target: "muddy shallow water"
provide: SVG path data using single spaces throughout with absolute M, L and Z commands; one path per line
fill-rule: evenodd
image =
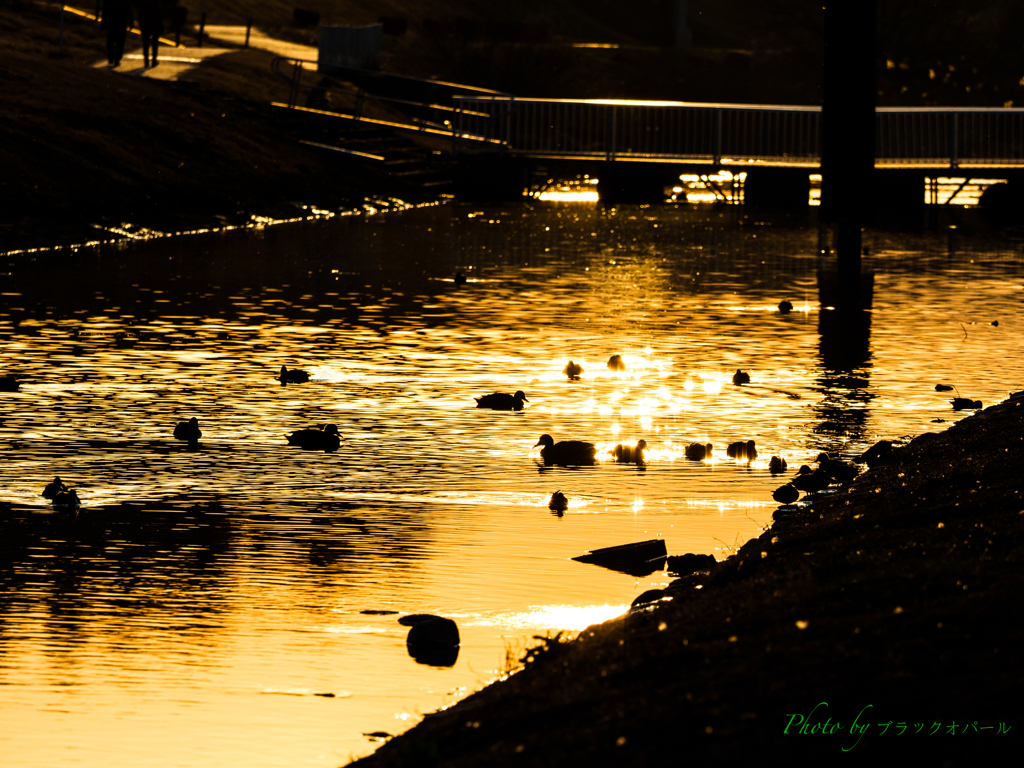
M 945 231 L 920 235 L 867 234 L 870 309 L 855 313 L 832 309 L 832 261 L 817 254 L 817 230 L 728 210 L 551 205 L 486 208 L 450 205 L 379 215 L 81 250 L 6 256 L 0 264 L 0 370 L 19 376 L 20 391 L 0 394 L 2 557 L 0 561 L 0 750 L 13 767 L 61 761 L 77 765 L 338 765 L 375 747 L 365 732 L 395 732 L 494 678 L 532 635 L 580 628 L 618 614 L 642 591 L 667 580 L 663 574 L 637 578 L 568 559 L 589 549 L 660 537 L 671 552 L 723 554 L 767 526 L 775 506 L 769 456 L 785 456 L 792 468 L 826 450 L 850 458 L 878 439 L 936 431 L 959 417 L 938 382 L 987 404 L 1020 387 L 1022 256 L 1013 244 Z M 457 620 L 463 642 L 451 668 L 422 666 L 409 657 L 397 615 L 367 615 L 364 610 L 441 614 Z M 542 434 L 597 442 L 602 460 L 593 468 L 544 467 L 534 445 Z M 284 440 L 292 430 L 336 423 L 343 443 L 334 453 L 298 450 Z M 76 520 L 53 514 L 39 492 L 56 474 L 78 490 L 84 508 Z M 475 409 L 473 396 L 519 388 L 531 401 L 522 413 Z M 649 445 L 647 466 L 613 463 L 607 450 L 643 437 Z M 760 455 L 749 467 L 724 458 L 726 444 L 755 438 Z M 204 435 L 195 449 L 171 436 L 176 422 L 196 416 Z M 681 452 L 690 441 L 716 444 L 715 462 L 687 462 Z M 275 380 L 282 364 L 310 371 L 310 383 L 284 386 Z M 568 513 L 554 517 L 546 505 L 556 489 L 569 498 Z M 570 358 L 585 368 L 578 382 L 561 373 Z M 625 372 L 605 366 L 612 353 L 624 357 Z M 737 368 L 750 372 L 750 384 L 732 385 Z M 782 298 L 796 305 L 786 316 L 776 310 Z

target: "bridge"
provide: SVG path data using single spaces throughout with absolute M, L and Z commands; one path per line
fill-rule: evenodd
M 315 68 L 316 62 L 278 59 L 274 69 L 292 85 L 288 102 L 273 106 L 354 123 L 378 125 L 440 139 L 467 171 L 462 176 L 480 180 L 469 184 L 468 197 L 521 190 L 530 165 L 550 163 L 597 169 L 609 196 L 624 202 L 653 202 L 660 198 L 669 173 L 707 173 L 723 169 L 745 174 L 749 188 L 746 197 L 806 205 L 810 173 L 821 167 L 822 107 L 625 100 L 521 98 L 470 87 L 346 68 L 330 70 L 337 79 L 353 84 L 354 88 L 332 88 L 331 92 L 351 100 L 349 106 L 333 111 L 300 106 L 303 73 Z M 880 192 L 886 204 L 924 205 L 925 177 L 936 183 L 938 175 L 962 177 L 965 185 L 974 175 L 1024 176 L 1024 108 L 881 108 L 876 108 L 875 168 L 886 172 Z M 389 119 L 371 115 L 366 106 L 373 101 L 389 110 Z

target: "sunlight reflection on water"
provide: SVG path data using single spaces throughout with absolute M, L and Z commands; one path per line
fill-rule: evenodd
M 1021 258 L 1015 250 L 951 235 L 875 235 L 866 267 L 874 273 L 871 309 L 849 318 L 830 308 L 827 266 L 816 257 L 816 232 L 727 211 L 536 205 L 483 211 L 452 205 L 388 215 L 141 243 L 117 249 L 9 257 L 0 273 L 0 368 L 19 378 L 19 391 L 4 392 L 0 439 L 5 456 L 0 487 L 0 687 L 5 725 L 0 742 L 6 765 L 27 766 L 76 759 L 84 765 L 335 765 L 376 748 L 362 733 L 402 730 L 500 673 L 507 648 L 538 633 L 574 630 L 620 614 L 640 592 L 668 581 L 663 573 L 640 579 L 569 560 L 594 548 L 663 537 L 670 553 L 729 553 L 768 524 L 774 509 L 769 457 L 785 456 L 792 471 L 824 450 L 850 459 L 876 440 L 938 430 L 960 417 L 933 385 L 943 381 L 988 404 L 1019 388 Z M 415 664 L 395 615 L 360 614 L 367 609 L 448 615 L 460 625 L 461 655 L 450 670 Z M 582 468 L 544 467 L 536 443 L 541 434 L 596 443 L 599 464 Z M 78 490 L 84 508 L 76 521 L 52 513 L 39 493 L 56 474 Z M 342 446 L 334 453 L 299 450 L 284 440 L 293 430 L 336 423 Z M 521 389 L 530 401 L 521 413 L 476 409 L 474 396 Z M 614 462 L 613 447 L 647 441 L 647 466 Z M 172 438 L 173 425 L 195 415 L 204 434 L 196 448 Z M 759 457 L 749 464 L 725 457 L 730 441 L 756 439 Z M 281 386 L 280 365 L 310 371 L 310 383 Z M 691 442 L 716 446 L 712 460 L 689 461 L 683 452 Z M 556 489 L 569 499 L 564 518 L 547 509 Z M 577 381 L 562 373 L 570 358 L 585 368 Z M 750 372 L 750 384 L 732 384 L 736 369 Z M 621 355 L 626 370 L 608 369 L 612 354 Z M 795 304 L 788 316 L 776 310 L 783 297 Z

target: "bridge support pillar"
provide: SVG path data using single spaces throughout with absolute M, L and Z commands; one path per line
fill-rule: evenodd
M 861 231 L 873 192 L 875 149 L 875 68 L 876 0 L 858 0 L 858 2 L 828 2 L 824 11 L 824 59 L 822 125 L 822 184 L 821 217 L 836 224 L 836 243 L 840 276 L 856 276 L 860 273 Z M 846 280 L 846 285 L 858 285 L 858 281 Z
M 458 154 L 454 177 L 455 193 L 456 199 L 471 202 L 509 202 L 522 199 L 527 185 L 527 164 L 521 159 L 498 153 Z
M 598 194 L 601 202 L 611 204 L 646 204 L 663 203 L 665 199 L 665 166 L 658 164 L 611 161 L 604 163 L 602 168 L 598 171 Z
M 778 168 L 761 168 L 748 170 L 744 185 L 744 205 L 794 209 L 806 209 L 809 203 L 810 185 L 809 172 L 806 168 L 800 169 Z

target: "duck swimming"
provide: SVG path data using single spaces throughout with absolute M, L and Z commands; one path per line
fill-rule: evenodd
M 303 383 L 308 382 L 310 377 L 308 372 L 298 369 L 288 370 L 286 366 L 282 365 L 278 380 L 284 385 L 291 383 Z
M 641 439 L 637 442 L 636 446 L 623 445 L 623 444 L 616 445 L 612 452 L 617 462 L 643 464 L 645 460 L 644 455 L 644 451 L 647 446 L 646 441 Z
M 687 459 L 694 461 L 702 461 L 712 457 L 713 445 L 709 443 L 705 445 L 694 443 L 687 446 L 684 451 L 684 454 Z
M 546 464 L 556 464 L 565 466 L 572 465 L 593 465 L 596 460 L 596 447 L 593 443 L 572 440 L 555 443 L 550 435 L 542 434 L 534 447 L 542 446 L 541 456 Z
M 732 380 L 735 385 L 745 384 L 750 382 L 750 378 L 749 374 L 745 372 L 740 369 L 737 369 L 736 373 L 733 375 Z
M 296 431 L 287 437 L 288 443 L 306 450 L 322 450 L 326 452 L 332 452 L 340 448 L 340 438 L 336 425 L 327 423 L 322 429 L 305 429 Z
M 727 447 L 727 455 L 731 458 L 749 462 L 754 460 L 758 456 L 754 440 L 733 442 Z
M 571 360 L 570 360 L 562 372 L 571 380 L 579 379 L 580 376 L 584 371 L 583 367 Z
M 626 366 L 621 356 L 617 354 L 611 356 L 607 363 L 607 367 L 611 370 L 616 371 L 625 371 Z
M 783 300 L 778 304 L 778 309 L 781 314 L 786 314 L 793 310 L 793 304 L 788 300 Z
M 568 502 L 566 496 L 561 491 L 557 491 L 552 494 L 548 507 L 555 513 L 560 516 L 568 509 Z
M 75 490 L 65 490 L 55 496 L 52 503 L 55 510 L 61 512 L 75 513 L 82 506 Z
M 188 422 L 182 421 L 178 423 L 174 429 L 173 435 L 177 439 L 182 440 L 186 440 L 191 444 L 196 443 L 202 436 L 196 417 L 192 417 Z
M 53 499 L 61 493 L 67 492 L 69 489 L 64 484 L 58 476 L 56 476 L 53 481 L 45 487 L 41 495 L 47 499 Z
M 529 402 L 523 391 L 516 391 L 514 395 L 510 395 L 506 393 L 495 393 L 476 398 L 477 408 L 488 408 L 493 410 L 518 411 L 523 410 L 523 402 Z

